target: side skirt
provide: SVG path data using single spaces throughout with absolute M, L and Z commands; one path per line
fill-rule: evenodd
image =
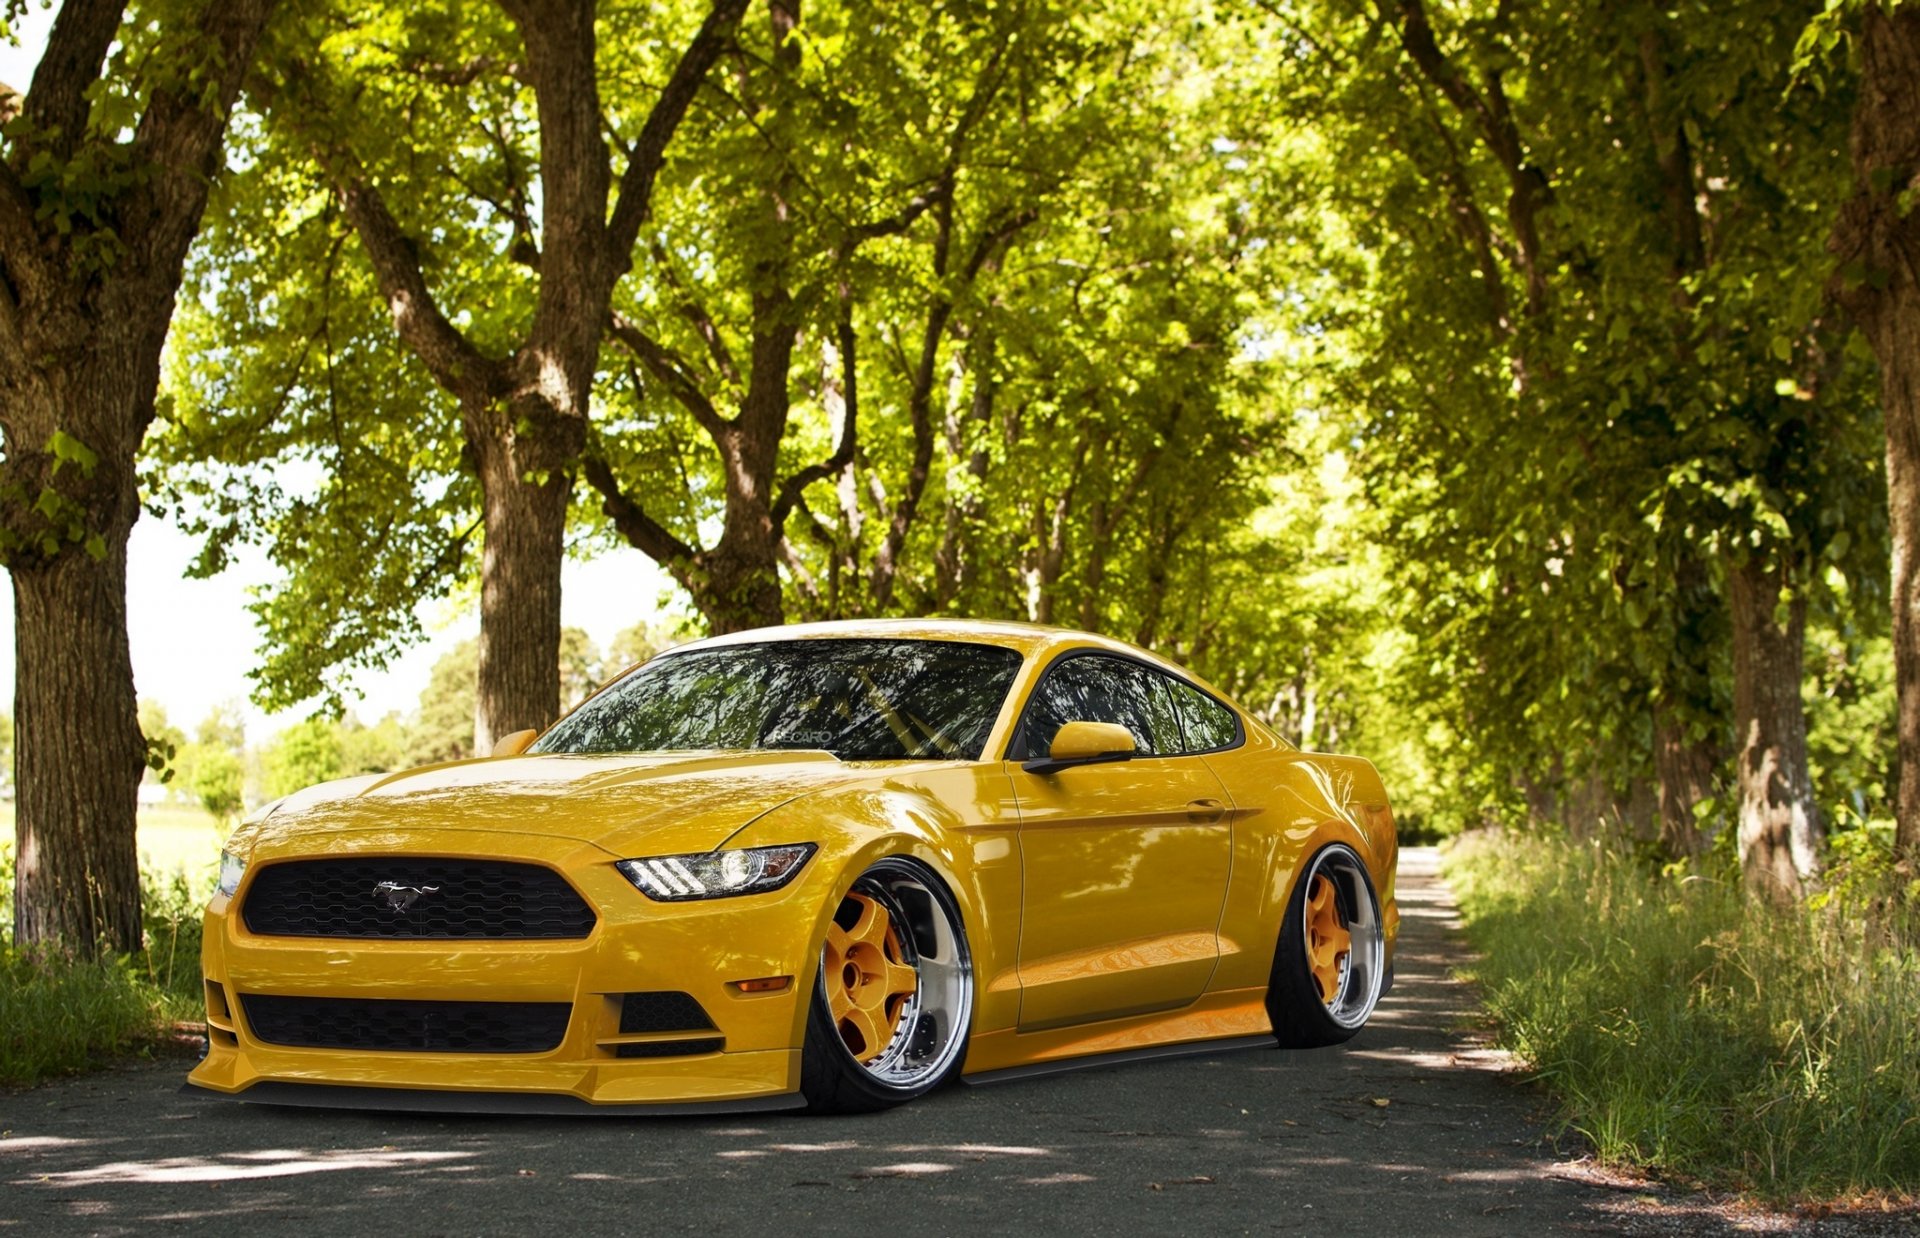
M 971 1086 L 984 1086 L 1085 1069 L 1164 1059 L 1207 1056 L 1257 1048 L 1271 1048 L 1278 1045 L 1278 1039 L 1271 1034 L 1140 1048 L 1078 1058 L 1061 1059 L 985 1072 L 963 1077 L 962 1082 Z
M 186 1083 L 179 1092 L 205 1099 L 264 1105 L 344 1109 L 368 1111 L 511 1115 L 608 1116 L 690 1116 L 790 1110 L 805 1107 L 806 1099 L 797 1093 L 735 1100 L 670 1103 L 596 1104 L 571 1095 L 544 1093 L 441 1091 L 345 1085 L 265 1081 L 233 1094 Z

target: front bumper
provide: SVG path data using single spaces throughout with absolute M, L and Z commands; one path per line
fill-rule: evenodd
M 617 857 L 587 843 L 544 836 L 463 832 L 416 837 L 369 831 L 336 836 L 295 856 L 257 855 L 234 899 L 217 897 L 207 910 L 203 966 L 208 992 L 209 1052 L 187 1081 L 195 1087 L 248 1100 L 388 1108 L 447 1107 L 415 1092 L 460 1093 L 453 1109 L 556 1112 L 589 1107 L 678 1106 L 763 1108 L 798 1102 L 799 1048 L 826 909 L 828 876 L 816 860 L 788 887 L 775 893 L 704 902 L 660 903 L 646 898 L 612 867 Z M 563 875 L 595 911 L 598 921 L 587 938 L 425 940 L 254 936 L 238 912 L 255 877 L 274 861 L 385 854 L 542 863 Z M 265 1041 L 248 1022 L 245 1000 L 254 995 L 357 1001 L 567 1003 L 572 1009 L 558 1047 L 530 1054 L 303 1047 Z M 711 1029 L 621 1033 L 621 1009 L 627 993 L 689 993 L 711 1019 Z M 741 981 L 791 977 L 779 991 L 743 992 Z M 361 1089 L 394 1090 L 383 1099 Z

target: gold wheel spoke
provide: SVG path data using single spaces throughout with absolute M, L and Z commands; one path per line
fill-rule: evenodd
M 850 944 L 868 944 L 878 950 L 883 948 L 889 923 L 888 915 L 878 902 L 864 895 L 855 894 L 851 896 L 861 907 L 861 912 L 854 925 L 845 930 Z
M 1332 1004 L 1338 994 L 1340 982 L 1340 960 L 1351 950 L 1352 936 L 1350 930 L 1342 923 L 1332 881 L 1323 874 L 1316 876 L 1307 901 L 1307 963 L 1324 1004 Z
M 918 986 L 917 974 L 911 966 L 889 962 L 882 981 L 886 995 L 890 997 L 910 995 L 916 991 Z
M 841 1022 L 852 1026 L 862 1043 L 854 1052 L 856 1057 L 864 1062 L 878 1056 L 885 1047 L 888 1037 L 883 1031 L 873 1012 L 859 1006 L 851 1006 Z

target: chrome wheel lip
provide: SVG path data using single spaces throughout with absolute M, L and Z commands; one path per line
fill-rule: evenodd
M 835 1044 L 875 1085 L 909 1093 L 941 1078 L 960 1054 L 970 1033 L 973 992 L 971 957 L 958 909 L 936 879 L 914 862 L 884 859 L 867 870 L 848 891 L 874 898 L 891 917 L 908 963 L 916 972 L 917 986 L 895 1023 L 887 1046 L 870 1061 L 859 1061 L 836 1034 Z M 914 1033 L 923 1017 L 935 1018 L 937 1038 L 930 1052 L 915 1053 Z M 826 1001 L 825 974 L 826 946 L 822 944 L 816 985 L 819 1000 Z M 919 919 L 910 915 L 902 900 L 918 902 L 927 914 Z
M 1325 876 L 1334 886 L 1337 903 L 1352 939 L 1334 999 L 1324 1005 L 1327 1016 L 1342 1029 L 1357 1029 L 1366 1022 L 1378 1001 L 1384 977 L 1384 930 L 1378 899 L 1360 856 L 1346 844 L 1331 844 L 1316 855 L 1300 882 L 1309 891 L 1318 877 Z M 1302 899 L 1301 942 L 1311 942 L 1310 911 Z

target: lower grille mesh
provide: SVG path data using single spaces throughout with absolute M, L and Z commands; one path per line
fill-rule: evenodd
M 250 1032 L 261 1041 L 295 1047 L 466 1053 L 528 1053 L 549 1051 L 560 1046 L 572 1011 L 571 1003 L 527 1003 L 344 999 L 244 994 L 240 1000 Z
M 677 991 L 628 992 L 623 997 L 619 1030 L 622 1034 L 714 1030 L 715 1025 L 700 1003 L 688 993 Z

